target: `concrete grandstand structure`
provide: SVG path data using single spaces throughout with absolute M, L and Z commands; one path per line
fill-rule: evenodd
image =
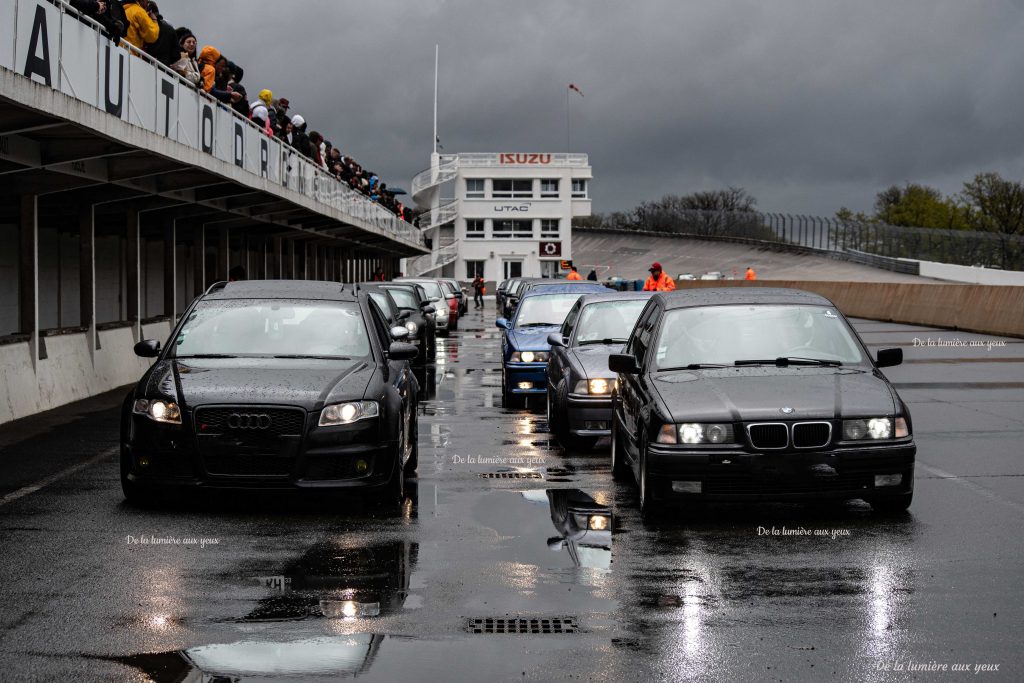
M 394 274 L 400 258 L 426 252 L 419 230 L 345 186 L 288 147 L 145 56 L 122 49 L 64 3 L 54 0 L 0 0 L 0 176 L 0 279 L 0 378 L 6 391 L 0 405 L 0 423 L 132 382 L 145 365 L 131 353 L 132 344 L 143 338 L 166 338 L 175 319 L 194 296 L 239 265 L 254 277 L 353 281 L 367 279 L 378 269 Z

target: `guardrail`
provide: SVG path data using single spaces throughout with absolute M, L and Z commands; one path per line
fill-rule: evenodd
M 422 246 L 422 237 L 418 230 L 360 193 L 343 184 L 283 141 L 265 134 L 263 130 L 144 53 L 112 43 L 98 23 L 59 0 L 0 0 L 0 66 L 137 126 L 232 164 L 270 183 L 297 192 L 351 216 L 392 237 Z

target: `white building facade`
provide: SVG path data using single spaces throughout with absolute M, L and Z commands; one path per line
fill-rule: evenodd
M 449 155 L 433 155 L 431 168 L 417 175 L 412 184 L 413 200 L 426 210 L 419 220 L 432 249 L 431 254 L 406 261 L 407 273 L 470 280 L 478 273 L 489 281 L 500 281 L 512 277 L 564 277 L 572 258 L 572 217 L 591 215 L 591 171 L 587 154 L 543 153 L 473 153 Z

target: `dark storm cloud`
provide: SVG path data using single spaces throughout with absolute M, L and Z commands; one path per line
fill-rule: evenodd
M 1024 3 L 1019 0 L 868 2 L 718 2 L 644 2 L 491 0 L 351 3 L 334 0 L 176 0 L 161 7 L 171 23 L 189 25 L 203 44 L 214 44 L 245 66 L 249 93 L 269 86 L 340 147 L 395 185 L 407 186 L 412 174 L 428 165 L 431 139 L 434 43 L 441 44 L 440 133 L 446 152 L 565 150 L 567 83 L 578 83 L 586 98 L 571 93 L 572 149 L 590 153 L 595 176 L 594 207 L 599 211 L 629 208 L 642 200 L 729 185 L 746 186 L 766 209 L 804 213 L 831 213 L 841 205 L 866 210 L 878 190 L 891 183 L 927 182 L 953 193 L 977 171 L 995 170 L 1016 178 L 1024 176 L 1024 94 L 1017 79 L 1024 66 Z

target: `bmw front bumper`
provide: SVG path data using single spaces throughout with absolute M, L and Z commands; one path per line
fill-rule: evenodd
M 609 436 L 612 416 L 612 402 L 610 396 L 594 396 L 575 394 L 569 394 L 567 404 L 567 417 L 570 433 L 580 436 Z
M 506 363 L 505 368 L 505 380 L 509 393 L 520 395 L 531 395 L 546 394 L 547 390 L 547 362 L 540 363 Z M 530 388 L 520 388 L 520 384 L 530 383 Z

